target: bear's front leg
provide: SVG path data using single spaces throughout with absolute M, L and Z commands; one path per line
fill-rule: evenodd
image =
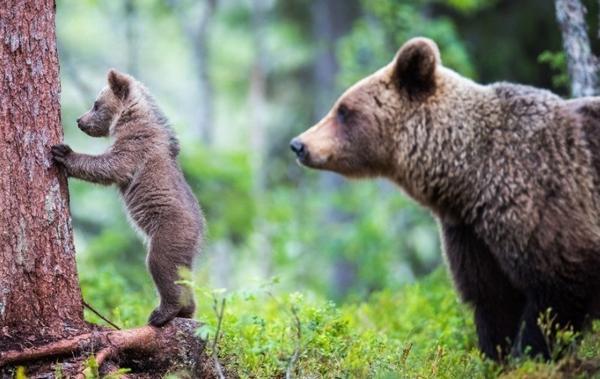
M 75 153 L 68 145 L 62 144 L 52 146 L 51 151 L 54 160 L 64 167 L 69 176 L 95 183 L 109 185 L 114 183 L 121 184 L 127 183 L 131 176 L 131 172 L 134 168 L 133 161 L 130 157 L 123 155 L 119 156 L 113 153 L 107 153 L 95 156 L 85 154 Z
M 441 226 L 445 252 L 455 285 L 463 300 L 473 306 L 474 314 L 480 349 L 487 356 L 495 360 L 499 360 L 508 355 L 512 343 L 516 337 L 519 320 L 522 314 L 525 303 L 525 298 L 523 294 L 511 285 L 508 278 L 501 270 L 495 258 L 486 245 L 474 232 L 470 225 L 441 222 Z
M 586 301 L 583 295 L 585 291 L 565 291 L 566 286 L 558 284 L 557 286 L 539 288 L 535 290 L 531 290 L 527 297 L 527 302 L 521 318 L 519 331 L 512 355 L 520 356 L 526 353 L 533 357 L 540 356 L 548 361 L 555 354 L 560 355 L 562 351 L 555 351 L 562 346 L 555 344 L 556 331 L 571 328 L 576 332 L 580 331 L 584 323 L 586 314 Z M 562 287 L 562 290 L 557 289 Z
M 73 152 L 69 145 L 63 144 L 59 144 L 52 146 L 51 151 L 52 156 L 55 161 L 62 165 L 66 168 L 69 163 L 69 159 Z

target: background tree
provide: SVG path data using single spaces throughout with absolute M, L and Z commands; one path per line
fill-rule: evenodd
M 195 1 L 175 0 L 165 0 L 165 3 L 178 20 L 180 27 L 192 50 L 192 60 L 195 67 L 194 76 L 198 93 L 198 102 L 195 106 L 197 116 L 195 122 L 195 131 L 200 142 L 209 145 L 214 144 L 214 92 L 212 80 L 210 73 L 210 33 L 218 0 Z
M 556 15 L 562 34 L 564 50 L 567 57 L 568 70 L 571 81 L 571 94 L 573 97 L 592 96 L 598 94 L 598 71 L 600 67 L 598 64 L 598 59 L 592 52 L 587 30 L 586 18 L 587 8 L 578 0 L 555 0 Z

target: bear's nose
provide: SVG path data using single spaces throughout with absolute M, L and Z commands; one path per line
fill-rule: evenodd
M 81 119 L 83 118 L 79 117 L 76 121 L 77 125 L 80 125 L 81 123 Z
M 303 159 L 306 155 L 307 152 L 306 147 L 298 138 L 295 138 L 291 140 L 290 145 L 291 150 L 295 153 L 298 158 Z

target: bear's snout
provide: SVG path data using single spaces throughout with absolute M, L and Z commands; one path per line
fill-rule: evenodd
M 307 150 L 305 144 L 301 142 L 298 138 L 295 138 L 291 140 L 290 145 L 291 150 L 295 153 L 298 159 L 302 160 L 306 158 L 307 154 Z

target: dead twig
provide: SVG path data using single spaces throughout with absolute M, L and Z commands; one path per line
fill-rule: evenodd
M 214 338 L 211 347 L 212 355 L 217 373 L 219 379 L 225 379 L 222 367 L 218 359 L 218 352 L 217 348 L 221 333 L 222 320 L 224 315 L 224 311 L 226 303 L 226 297 L 221 300 L 220 308 L 218 305 L 218 301 L 215 297 L 213 300 L 213 309 L 217 317 L 217 326 Z
M 110 325 L 114 327 L 117 330 L 121 330 L 121 328 L 107 318 L 102 315 L 90 305 L 87 302 L 83 301 L 82 300 L 83 305 L 88 308 L 88 309 Z
M 286 379 L 291 379 L 294 366 L 299 356 L 301 350 L 302 334 L 301 323 L 296 306 L 291 306 L 291 311 L 294 318 L 296 329 L 296 346 L 293 354 L 288 362 L 288 366 L 286 372 Z

